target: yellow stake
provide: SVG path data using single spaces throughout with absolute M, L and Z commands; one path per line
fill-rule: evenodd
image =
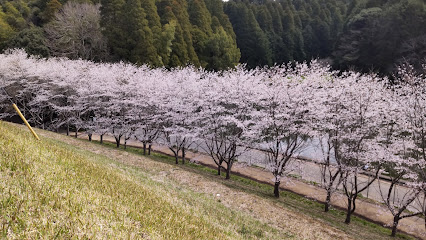
M 17 104 L 13 104 L 13 107 L 18 114 L 21 118 L 32 133 L 37 140 L 41 140 L 40 139 L 38 136 L 27 121 L 21 112 L 16 105 Z

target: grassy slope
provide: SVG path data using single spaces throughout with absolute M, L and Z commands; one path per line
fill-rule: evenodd
M 183 202 L 170 193 L 170 186 L 160 184 L 147 177 L 146 173 L 115 163 L 110 159 L 44 138 L 42 142 L 35 141 L 30 134 L 7 123 L 0 122 L 0 233 L 2 237 L 21 239 L 55 238 L 62 239 L 76 238 L 131 239 L 141 238 L 154 239 L 234 239 L 255 238 L 265 230 L 271 233 L 270 237 L 282 238 L 289 235 L 264 225 L 250 217 L 234 212 L 227 217 L 222 217 L 223 225 L 216 222 L 215 216 L 201 215 L 193 205 L 199 201 L 220 214 L 227 211 L 224 206 L 199 194 L 188 192 L 185 197 L 191 200 Z M 243 233 L 234 230 L 243 226 L 250 230 Z
M 120 239 L 124 238 L 171 239 L 279 239 L 300 238 L 296 233 L 261 222 L 243 212 L 230 209 L 206 194 L 196 192 L 182 185 L 156 178 L 153 172 L 162 170 L 158 168 L 151 171 L 113 160 L 45 137 L 42 142 L 37 142 L 25 131 L 7 123 L 0 122 L 0 230 L 3 237 L 18 238 L 89 238 Z M 270 186 L 235 176 L 229 181 L 218 178 L 212 170 L 198 165 L 188 164 L 178 168 L 246 193 L 265 198 L 273 204 L 301 212 L 344 231 L 354 238 L 365 239 L 386 239 L 389 230 L 358 218 L 349 226 L 342 224 L 342 212 L 335 210 L 328 214 L 323 214 L 321 205 L 291 193 L 284 192 L 279 200 L 270 197 L 272 191 Z M 159 162 L 172 164 L 174 160 L 162 155 L 154 155 L 151 159 Z M 137 154 L 139 150 L 130 148 L 126 150 Z M 410 238 L 401 234 L 399 238 Z

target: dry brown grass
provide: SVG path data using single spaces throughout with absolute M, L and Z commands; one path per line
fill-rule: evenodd
M 129 173 L 125 168 L 121 168 L 102 157 L 61 144 L 44 138 L 42 142 L 37 142 L 28 134 L 10 124 L 0 122 L 0 217 L 0 233 L 3 238 L 14 239 L 122 239 L 232 239 L 240 237 L 215 226 L 210 225 L 208 217 L 198 215 L 185 206 L 176 205 L 163 191 L 156 191 L 155 182 L 149 180 L 143 181 Z

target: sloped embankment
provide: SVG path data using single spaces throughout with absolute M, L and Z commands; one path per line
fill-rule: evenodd
M 52 133 L 44 132 L 42 141 L 36 141 L 24 130 L 10 123 L 0 122 L 0 218 L 1 236 L 12 239 L 57 238 L 61 239 L 78 238 L 103 239 L 265 239 L 343 239 L 347 237 L 344 233 L 317 221 L 272 205 L 268 208 L 260 198 L 244 193 L 239 193 L 202 177 L 172 167 L 163 163 L 113 150 L 107 150 L 101 146 L 86 143 Z M 245 203 L 239 201 L 260 202 L 249 212 L 268 211 L 259 215 L 271 215 L 277 213 L 273 223 L 261 216 L 256 218 L 239 210 Z M 199 188 L 210 188 L 202 192 L 187 186 L 189 182 L 197 182 Z M 212 196 L 211 192 L 229 193 L 219 201 Z M 72 146 L 57 140 L 73 141 Z

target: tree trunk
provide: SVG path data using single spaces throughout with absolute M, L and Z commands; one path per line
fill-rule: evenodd
M 148 155 L 151 155 L 151 150 L 152 146 L 153 145 L 149 144 L 148 151 Z
M 350 198 L 348 198 L 348 202 L 347 213 L 345 221 L 346 224 L 349 224 L 351 220 L 351 216 L 352 212 L 351 210 L 352 206 L 352 202 Z
M 89 141 L 91 142 L 92 140 L 92 134 L 88 134 Z
M 226 171 L 226 178 L 224 179 L 230 179 L 230 173 L 231 169 L 228 164 Z
M 394 237 L 395 237 L 397 232 L 397 228 L 399 221 L 400 220 L 399 215 L 398 215 L 394 216 L 394 218 L 393 223 L 391 236 Z
M 175 163 L 178 164 L 178 153 L 176 153 L 175 156 Z
M 68 137 L 70 133 L 69 124 L 67 124 L 67 135 Z
M 280 181 L 276 181 L 274 185 L 274 196 L 277 198 L 279 198 L 280 193 L 279 192 Z
M 75 138 L 79 137 L 78 136 L 78 131 L 76 127 L 75 132 Z
M 218 165 L 218 174 L 220 177 L 221 173 L 221 165 Z
M 143 146 L 143 155 L 146 155 L 146 144 L 144 141 Z
M 116 143 L 116 147 L 119 148 L 120 146 L 120 138 L 122 137 L 117 137 L 119 138 L 115 137 Z
M 327 212 L 329 211 L 331 199 L 331 193 L 328 189 L 325 203 L 325 207 L 324 211 Z
M 182 152 L 182 164 L 186 163 L 185 162 L 185 147 L 183 147 Z
M 103 134 L 101 134 L 100 137 L 100 143 L 103 144 Z
M 127 149 L 127 139 L 125 139 L 124 144 L 124 149 Z

